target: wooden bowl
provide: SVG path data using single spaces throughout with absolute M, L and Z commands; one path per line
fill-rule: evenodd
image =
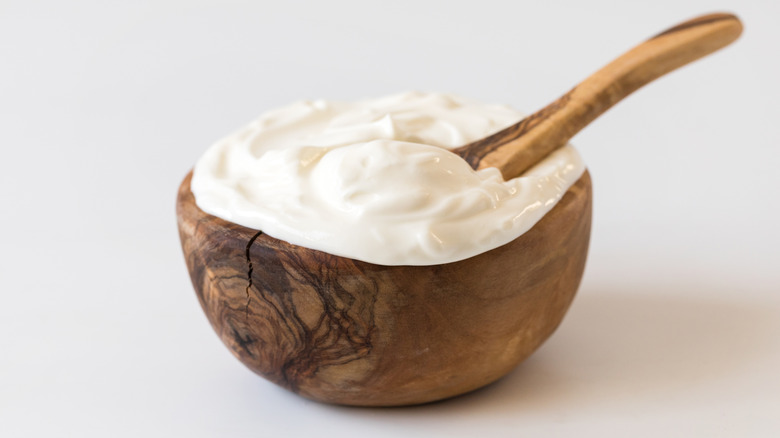
M 525 234 L 504 246 L 459 262 L 430 266 L 381 266 L 289 244 L 254 230 L 206 214 L 196 206 L 190 187 L 191 173 L 182 181 L 177 198 L 178 224 L 183 251 L 196 294 L 213 328 L 235 356 L 256 373 L 277 384 L 313 400 L 347 405 L 382 406 L 420 404 L 463 394 L 500 379 L 534 351 L 558 327 L 576 292 L 584 269 L 590 234 L 592 200 L 591 181 L 587 171 L 546 216 Z

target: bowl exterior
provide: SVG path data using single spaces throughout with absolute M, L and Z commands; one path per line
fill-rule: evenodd
M 181 183 L 177 201 L 177 216 L 183 252 L 196 294 L 213 328 L 234 355 L 256 373 L 307 398 L 332 403 L 368 406 L 384 406 L 418 404 L 443 399 L 471 391 L 499 379 L 532 353 L 559 325 L 577 290 L 585 266 L 591 226 L 592 193 L 590 175 L 586 172 L 557 205 L 526 234 L 505 245 L 463 261 L 433 266 L 381 266 L 289 244 L 254 230 L 213 217 L 198 209 L 190 189 L 191 173 Z

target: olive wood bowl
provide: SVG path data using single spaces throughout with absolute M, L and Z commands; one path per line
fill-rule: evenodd
M 182 181 L 177 198 L 178 227 L 186 263 L 201 306 L 218 336 L 236 357 L 255 373 L 306 398 L 329 403 L 366 406 L 386 406 L 420 404 L 451 397 L 483 387 L 507 374 L 546 340 L 559 325 L 577 290 L 584 269 L 590 235 L 592 200 L 591 180 L 587 171 L 548 214 L 527 232 L 506 245 L 461 261 L 433 266 L 382 266 L 300 247 L 210 215 L 197 208 L 190 186 L 191 173 Z

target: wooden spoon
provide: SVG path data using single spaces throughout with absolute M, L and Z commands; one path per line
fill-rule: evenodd
M 515 178 L 556 149 L 566 144 L 571 137 L 615 104 L 642 86 L 665 74 L 728 45 L 739 37 L 743 28 L 738 18 L 732 14 L 716 13 L 703 16 L 684 22 L 661 33 L 640 44 L 608 64 L 552 103 L 517 123 L 497 133 L 454 150 L 474 168 L 498 167 L 505 179 Z

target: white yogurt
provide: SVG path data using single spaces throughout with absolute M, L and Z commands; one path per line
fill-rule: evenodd
M 520 120 L 524 115 L 507 107 L 486 105 L 454 96 L 414 92 L 358 102 L 305 101 L 265 113 L 255 121 L 212 146 L 195 165 L 191 186 L 198 206 L 207 213 L 301 246 L 382 265 L 433 265 L 463 260 L 507 243 L 526 232 L 549 211 L 584 172 L 584 164 L 574 147 L 560 148 L 520 177 L 505 182 L 496 168 L 475 171 L 460 157 L 447 151 L 486 136 Z

